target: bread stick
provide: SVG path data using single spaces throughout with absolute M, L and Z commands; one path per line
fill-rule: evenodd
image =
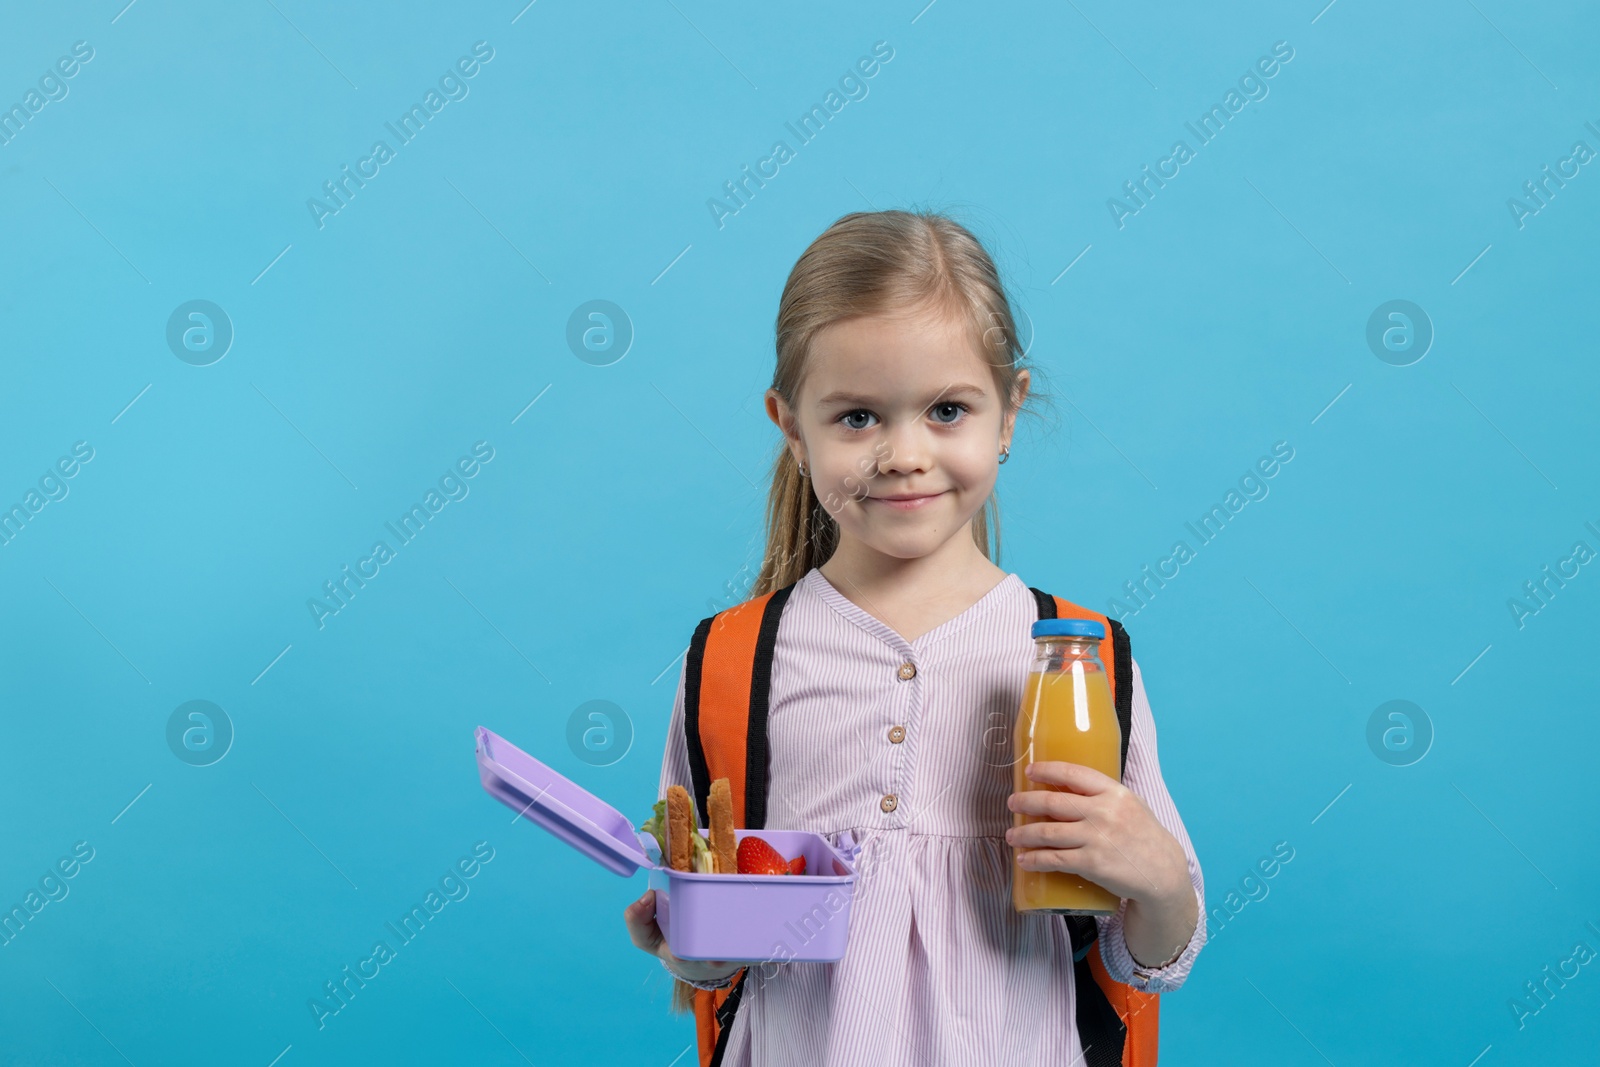
M 710 844 L 717 872 L 723 874 L 737 874 L 737 847 L 730 782 L 727 778 L 719 778 L 711 783 L 708 796 L 708 814 L 710 834 Z

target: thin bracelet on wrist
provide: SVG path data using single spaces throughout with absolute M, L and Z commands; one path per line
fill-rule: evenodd
M 695 988 L 709 991 L 729 988 L 733 983 L 739 972 L 735 971 L 723 979 L 712 982 L 704 982 L 688 978 L 675 971 L 667 964 L 666 960 L 661 959 L 662 966 L 676 979 Z

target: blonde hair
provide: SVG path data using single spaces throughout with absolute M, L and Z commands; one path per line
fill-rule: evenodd
M 968 228 L 937 212 L 887 210 L 851 213 L 837 220 L 808 246 L 790 272 L 781 296 L 776 322 L 776 366 L 771 386 L 792 409 L 796 406 L 812 341 L 824 327 L 856 317 L 913 309 L 941 312 L 969 322 L 976 350 L 989 366 L 1007 416 L 1018 410 L 1015 393 L 1022 352 L 1009 301 L 991 257 Z M 837 546 L 838 525 L 800 471 L 791 450 L 781 442 L 773 463 L 766 517 L 767 541 L 762 568 L 748 595 L 755 597 L 793 583 L 814 567 L 825 563 Z M 997 496 L 993 492 L 971 522 L 974 541 L 989 559 L 999 556 L 999 518 Z

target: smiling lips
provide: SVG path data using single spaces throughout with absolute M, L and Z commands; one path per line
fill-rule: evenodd
M 923 507 L 942 496 L 943 492 L 924 494 L 898 494 L 879 496 L 868 496 L 867 499 L 897 510 L 910 511 Z

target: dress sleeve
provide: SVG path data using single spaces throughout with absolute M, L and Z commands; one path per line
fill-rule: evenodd
M 1190 880 L 1197 898 L 1197 924 L 1189 941 L 1178 956 L 1158 967 L 1141 968 L 1129 953 L 1123 925 L 1128 902 L 1125 898 L 1114 915 L 1097 917 L 1100 955 L 1111 977 L 1140 991 L 1156 993 L 1174 991 L 1182 985 L 1207 937 L 1203 875 L 1195 851 L 1161 774 L 1157 754 L 1156 731 L 1137 662 L 1132 663 L 1133 685 L 1131 733 L 1124 778 L 1124 784 L 1144 801 L 1162 825 L 1175 837 L 1185 852 Z
M 674 784 L 681 785 L 693 796 L 694 792 L 688 757 L 685 726 L 685 684 L 687 665 L 687 649 L 680 670 L 677 689 L 664 748 L 658 795 L 658 799 L 664 799 L 669 787 Z

